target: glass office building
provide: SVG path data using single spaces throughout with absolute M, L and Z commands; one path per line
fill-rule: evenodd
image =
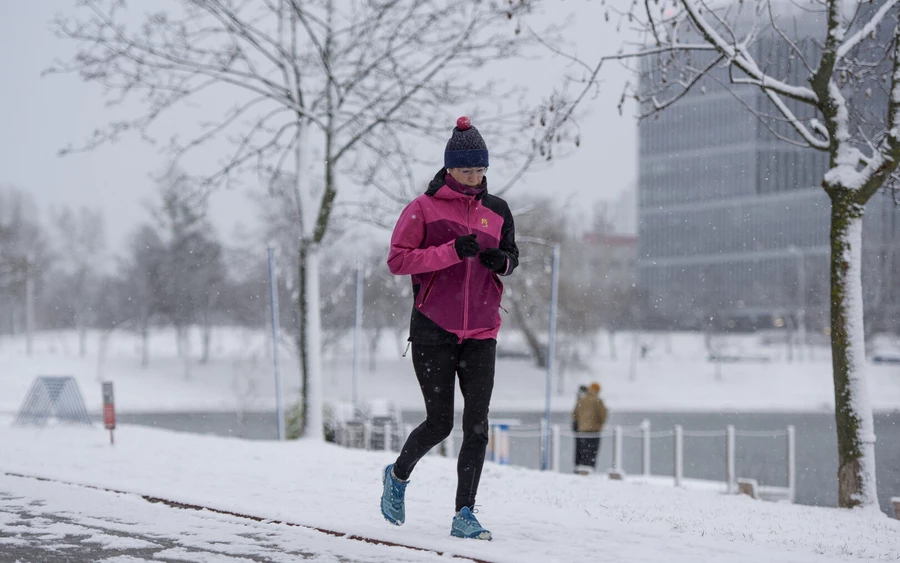
M 828 153 L 792 145 L 776 138 L 743 104 L 772 114 L 768 99 L 755 88 L 739 90 L 742 101 L 711 80 L 705 89 L 696 88 L 671 107 L 642 122 L 639 127 L 638 218 L 638 285 L 646 297 L 645 322 L 649 325 L 690 328 L 713 326 L 746 329 L 791 325 L 803 311 L 808 328 L 821 329 L 828 325 L 830 199 L 819 185 L 828 165 Z M 891 197 L 878 193 L 868 204 L 864 224 L 864 286 L 867 308 L 877 308 L 880 325 L 898 326 L 900 309 L 900 214 Z M 778 72 L 796 84 L 802 84 L 799 65 L 789 68 L 787 54 L 773 53 L 786 66 Z M 787 123 L 773 126 L 781 133 L 787 132 Z M 791 104 L 796 111 L 803 112 L 806 108 Z

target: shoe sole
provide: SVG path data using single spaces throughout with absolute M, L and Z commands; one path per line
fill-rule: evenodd
M 393 518 L 389 516 L 383 507 L 384 499 L 384 493 L 381 500 L 382 503 L 381 508 L 382 515 L 387 522 L 396 526 L 400 526 L 404 524 L 405 520 L 400 521 Z M 383 487 L 386 486 L 387 474 L 387 468 L 383 473 Z
M 490 541 L 492 540 L 492 534 L 488 531 L 483 531 L 478 533 L 474 535 L 468 536 L 451 530 L 451 536 L 463 539 L 474 539 Z

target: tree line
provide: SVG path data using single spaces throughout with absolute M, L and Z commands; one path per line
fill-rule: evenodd
M 97 209 L 54 206 L 42 214 L 28 194 L 13 187 L 0 190 L 0 335 L 22 334 L 29 330 L 28 307 L 32 308 L 31 330 L 76 330 L 80 356 L 88 353 L 87 334 L 90 330 L 131 332 L 140 338 L 140 365 L 147 366 L 152 360 L 148 343 L 152 330 L 173 330 L 179 354 L 205 364 L 211 358 L 210 336 L 215 327 L 234 326 L 267 330 L 270 310 L 267 245 L 276 247 L 278 301 L 289 305 L 298 299 L 296 238 L 291 235 L 293 226 L 275 197 L 261 200 L 258 210 L 261 229 L 237 243 L 226 244 L 209 220 L 207 201 L 189 178 L 174 171 L 160 180 L 154 202 L 147 206 L 147 214 L 128 235 L 125 246 L 113 253 L 106 242 L 103 213 Z M 339 250 L 341 245 L 333 241 L 328 262 L 321 269 L 322 350 L 327 351 L 355 326 L 355 269 L 361 267 L 364 273 L 363 329 L 370 369 L 376 369 L 378 343 L 388 334 L 398 341 L 398 352 L 406 338 L 412 290 L 406 277 L 391 275 L 386 267 L 387 244 L 364 248 L 361 254 Z M 617 330 L 634 327 L 637 292 L 629 283 L 608 284 L 603 276 L 587 276 L 579 264 L 585 255 L 583 236 L 563 230 L 565 212 L 546 199 L 524 200 L 518 230 L 524 236 L 560 244 L 563 251 L 559 303 L 561 354 L 575 353 L 577 341 L 598 329 Z M 527 348 L 518 350 L 545 366 L 546 334 L 550 294 L 549 251 L 523 242 L 523 260 L 531 263 L 509 282 L 502 312 L 504 324 L 523 333 Z M 296 307 L 280 306 L 280 326 L 291 338 L 298 338 L 301 324 Z M 193 351 L 188 336 L 190 327 L 199 328 L 199 348 Z

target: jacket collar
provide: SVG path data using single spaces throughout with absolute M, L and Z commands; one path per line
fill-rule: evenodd
M 441 168 L 429 184 L 425 194 L 432 197 L 436 196 L 443 199 L 464 198 L 474 197 L 456 192 L 448 187 L 445 191 L 440 189 L 446 186 L 445 178 L 447 173 L 447 168 Z M 487 193 L 487 178 L 485 177 L 482 182 L 482 191 L 474 196 L 475 200 L 482 200 Z

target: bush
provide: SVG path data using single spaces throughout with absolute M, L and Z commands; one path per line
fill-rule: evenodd
M 291 406 L 286 416 L 286 426 L 285 431 L 287 440 L 295 440 L 301 437 L 304 431 L 303 422 L 303 416 L 304 408 L 302 402 L 299 401 Z M 326 442 L 336 442 L 336 423 L 334 415 L 334 408 L 329 403 L 323 404 L 323 428 Z

